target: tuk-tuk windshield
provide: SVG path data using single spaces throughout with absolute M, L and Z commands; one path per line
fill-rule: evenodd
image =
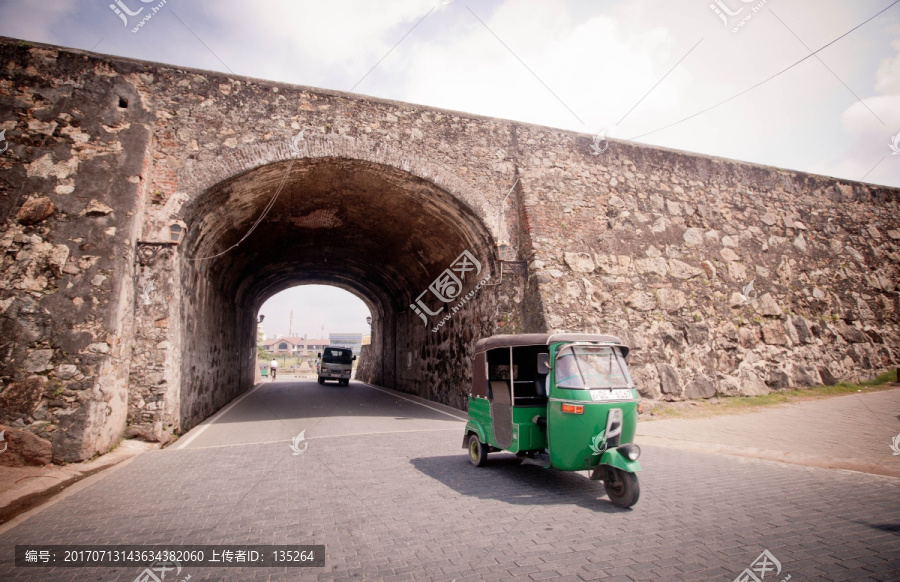
M 608 346 L 570 345 L 561 349 L 556 357 L 555 374 L 556 385 L 561 388 L 580 389 L 605 388 L 624 388 L 632 386 L 632 382 L 620 351 L 614 347 Z

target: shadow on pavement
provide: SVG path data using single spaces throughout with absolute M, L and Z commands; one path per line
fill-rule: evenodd
M 891 524 L 889 523 L 880 523 L 878 524 L 862 522 L 854 520 L 856 522 L 874 529 L 887 532 L 894 533 L 900 536 L 900 523 Z
M 521 460 L 510 454 L 491 454 L 486 465 L 479 467 L 472 466 L 462 450 L 460 455 L 416 458 L 409 460 L 416 469 L 449 487 L 461 495 L 487 500 L 496 500 L 517 505 L 575 505 L 594 511 L 605 513 L 626 513 L 632 510 L 614 507 L 606 498 L 603 483 L 589 480 L 583 473 L 567 472 L 521 464 Z

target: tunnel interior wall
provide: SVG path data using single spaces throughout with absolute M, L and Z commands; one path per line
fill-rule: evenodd
M 215 275 L 217 270 L 227 268 L 227 261 L 217 260 L 191 262 L 182 260 L 182 296 L 181 306 L 183 326 L 183 358 L 181 363 L 180 408 L 180 430 L 186 431 L 244 392 L 252 386 L 250 358 L 255 355 L 255 326 L 247 326 L 248 319 L 231 291 L 222 287 Z
M 533 238 L 534 255 L 531 261 L 549 330 L 603 331 L 621 336 L 631 347 L 633 373 L 643 396 L 670 400 L 728 395 L 757 395 L 780 389 L 868 379 L 900 362 L 900 305 L 897 298 L 900 279 L 900 191 L 761 166 L 615 142 L 598 155 L 590 138 L 523 126 L 518 139 L 534 144 L 520 161 L 525 206 Z
M 389 345 L 393 346 L 395 339 L 395 323 L 387 321 L 389 315 L 377 312 L 372 314 L 373 320 L 370 333 L 370 344 L 362 346 L 355 378 L 360 381 L 385 386 L 393 386 L 393 381 L 387 380 L 394 378 L 393 359 L 386 361 L 384 355 L 387 351 L 385 346 Z

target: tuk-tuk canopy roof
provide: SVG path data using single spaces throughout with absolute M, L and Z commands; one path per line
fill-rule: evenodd
M 623 356 L 627 356 L 629 348 L 621 343 L 620 338 L 608 335 L 594 334 L 561 333 L 553 334 L 540 334 L 497 335 L 479 340 L 476 344 L 475 354 L 497 348 L 542 345 L 547 345 L 558 342 L 595 342 L 621 345 Z

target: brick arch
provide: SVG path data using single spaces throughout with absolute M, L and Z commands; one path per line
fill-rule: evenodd
M 411 156 L 407 153 L 369 140 L 334 134 L 311 133 L 308 129 L 297 150 L 294 140 L 281 139 L 242 145 L 233 151 L 204 162 L 188 160 L 181 169 L 173 174 L 174 194 L 167 199 L 161 216 L 168 216 L 166 221 L 147 221 L 144 230 L 144 240 L 153 240 L 160 237 L 172 222 L 183 219 L 184 207 L 217 185 L 234 177 L 275 163 L 292 160 L 308 160 L 324 158 L 339 158 L 366 162 L 391 167 L 427 181 L 465 205 L 487 226 L 496 240 L 508 239 L 509 235 L 500 216 L 500 206 L 491 203 L 490 197 L 474 190 L 445 165 L 425 157 Z M 157 167 L 155 175 L 168 170 Z
M 443 165 L 365 140 L 317 134 L 296 149 L 288 139 L 252 144 L 202 162 L 188 161 L 170 180 L 175 190 L 162 207 L 147 213 L 148 230 L 165 234 L 174 222 L 185 226 L 185 234 L 169 263 L 143 270 L 138 284 L 142 289 L 152 280 L 172 298 L 171 327 L 166 335 L 172 347 L 167 368 L 167 416 L 179 430 L 188 429 L 252 385 L 255 353 L 248 338 L 255 337 L 256 314 L 265 298 L 294 285 L 324 283 L 351 291 L 366 303 L 373 317 L 372 376 L 367 380 L 460 406 L 468 367 L 465 354 L 474 337 L 490 334 L 497 319 L 497 287 L 488 287 L 480 292 L 480 303 L 461 303 L 447 327 L 439 316 L 423 322 L 410 306 L 465 250 L 477 255 L 484 269 L 481 278 L 496 275 L 492 257 L 496 240 L 501 239 L 499 209 L 490 205 L 497 192 L 479 193 Z M 242 238 L 270 200 L 276 209 L 250 238 Z M 289 213 L 284 185 L 301 189 L 297 214 Z M 449 371 L 431 366 L 430 361 L 456 362 Z M 465 290 L 474 293 L 476 282 L 473 275 Z M 414 353 L 416 366 L 406 364 Z

